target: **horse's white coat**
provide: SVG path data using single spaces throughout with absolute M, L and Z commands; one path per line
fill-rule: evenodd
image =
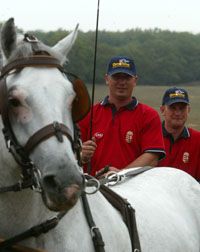
M 155 168 L 113 187 L 116 192 L 129 200 L 136 212 L 136 218 L 141 245 L 143 252 L 200 252 L 200 185 L 189 175 L 176 169 L 168 168 Z M 7 78 L 8 88 L 15 86 L 15 94 L 22 104 L 20 108 L 16 108 L 11 116 L 11 120 L 15 132 L 20 143 L 24 144 L 33 133 L 44 126 L 56 120 L 64 123 L 73 131 L 71 112 L 71 105 L 74 95 L 71 83 L 57 69 L 25 67 L 18 75 L 11 75 Z M 8 238 L 19 233 L 56 215 L 57 214 L 47 209 L 43 202 L 40 194 L 27 189 L 20 192 L 12 192 L 0 194 L 0 237 Z M 77 204 L 67 213 L 56 228 L 36 238 L 27 239 L 21 243 L 34 248 L 43 248 L 50 252 L 94 252 L 91 234 L 83 212 L 81 201 L 79 199 Z M 94 219 L 102 234 L 106 252 L 127 252 L 132 251 L 128 231 L 120 215 L 101 194 L 98 192 L 88 197 Z M 43 142 L 31 153 L 31 157 L 40 168 L 42 174 L 54 172 L 60 172 L 60 167 L 64 167 L 67 171 L 66 181 L 74 173 L 81 174 L 69 142 L 65 137 L 64 143 L 60 144 L 55 137 L 51 137 L 47 141 Z M 0 187 L 15 183 L 19 180 L 20 169 L 6 149 L 2 133 L 0 136 Z M 69 51 L 77 34 L 73 33 L 52 49 L 58 54 Z
M 118 192 L 126 198 L 128 198 L 136 210 L 136 214 L 139 234 L 141 242 L 142 251 L 163 252 L 200 251 L 200 210 L 200 203 L 199 199 L 200 195 L 200 185 L 189 175 L 177 169 L 169 168 L 155 168 L 136 177 L 112 189 Z

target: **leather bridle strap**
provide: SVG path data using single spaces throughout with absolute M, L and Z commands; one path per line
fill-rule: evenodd
M 16 245 L 12 246 L 12 252 L 49 252 L 47 251 L 46 250 L 37 248 L 36 250 L 36 248 L 32 248 L 21 245 Z M 4 239 L 0 238 L 0 243 L 3 242 Z
M 2 249 L 10 248 L 11 247 L 17 243 L 28 238 L 33 237 L 37 237 L 43 233 L 47 233 L 50 230 L 56 227 L 61 219 L 65 216 L 66 212 L 61 212 L 57 214 L 58 215 L 38 225 L 34 226 L 26 231 L 13 237 L 3 241 L 4 242 L 0 243 L 0 251 L 2 251 Z
M 41 56 L 35 55 L 37 56 L 31 56 L 27 58 L 20 58 L 9 63 L 1 69 L 1 77 L 2 77 L 9 73 L 11 70 L 16 69 L 20 69 L 28 66 L 30 67 L 32 66 L 37 67 L 42 66 L 51 67 L 55 67 L 64 72 L 64 70 L 59 61 L 55 58 L 51 56 L 43 55 L 44 56 L 40 55 Z
M 61 123 L 55 122 L 53 123 L 48 125 L 39 130 L 32 135 L 27 142 L 24 147 L 24 149 L 27 155 L 31 154 L 30 153 L 38 144 L 54 135 L 56 136 L 59 142 L 63 142 L 63 135 L 67 136 L 72 146 L 73 151 L 74 149 L 72 135 L 68 127 Z
M 93 217 L 90 208 L 87 198 L 86 194 L 83 192 L 81 196 L 83 204 L 83 208 L 88 224 L 89 225 L 92 236 L 93 243 L 95 248 L 95 252 L 105 252 L 104 246 L 105 246 L 101 233 L 99 229 L 96 225 L 93 219 Z

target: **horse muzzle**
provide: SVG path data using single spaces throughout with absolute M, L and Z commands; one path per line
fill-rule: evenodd
M 55 176 L 51 175 L 45 176 L 42 180 L 42 192 L 43 200 L 45 204 L 50 210 L 55 211 L 67 211 L 73 207 L 76 203 L 85 187 L 84 177 L 80 174 L 80 177 L 76 178 L 76 180 L 73 179 L 73 182 L 70 183 L 66 181 L 60 180 Z

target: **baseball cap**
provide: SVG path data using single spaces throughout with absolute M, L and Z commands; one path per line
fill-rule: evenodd
M 136 75 L 136 68 L 133 60 L 125 56 L 117 56 L 112 58 L 111 58 L 109 63 L 108 66 L 107 73 L 108 75 L 112 75 L 118 73 L 125 73 L 129 75 L 134 76 Z
M 189 104 L 189 99 L 188 94 L 186 90 L 182 88 L 173 87 L 168 89 L 167 89 L 164 94 L 162 101 L 162 105 L 171 105 L 175 103 L 184 103 Z

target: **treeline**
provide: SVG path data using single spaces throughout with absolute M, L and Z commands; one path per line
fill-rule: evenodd
M 97 55 L 96 64 L 96 83 L 103 83 L 104 81 L 103 77 L 106 71 L 107 63 L 110 57 L 117 55 L 125 55 L 133 57 L 135 61 L 139 78 L 139 83 L 151 85 L 164 85 L 190 83 L 200 83 L 200 34 L 194 34 L 186 32 L 178 32 L 164 31 L 159 29 L 147 30 L 135 29 L 122 32 L 118 32 L 99 31 L 98 34 Z M 95 37 L 95 31 L 83 32 L 79 30 L 79 35 L 72 50 L 68 56 L 70 62 L 66 64 L 67 71 L 75 73 L 87 83 L 92 83 L 93 79 L 94 59 Z M 39 30 L 30 31 L 46 44 L 51 46 L 70 32 L 60 29 L 56 31 L 44 32 Z

